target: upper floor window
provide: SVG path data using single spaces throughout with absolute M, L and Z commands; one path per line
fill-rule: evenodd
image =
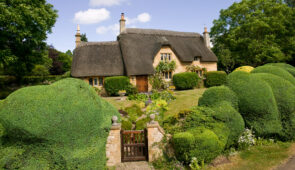
M 171 61 L 171 53 L 161 53 L 161 61 Z
M 194 57 L 194 61 L 199 61 L 200 59 L 200 57 Z

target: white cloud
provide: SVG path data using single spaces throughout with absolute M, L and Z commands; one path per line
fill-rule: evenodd
M 103 6 L 110 6 L 119 5 L 126 0 L 90 0 L 90 6 L 96 7 Z
M 99 34 L 105 34 L 110 32 L 114 34 L 114 35 L 118 35 L 119 33 L 119 24 L 115 24 L 111 25 L 106 27 L 107 26 L 101 26 L 96 29 L 96 33 Z
M 151 17 L 149 13 L 143 13 L 139 14 L 136 18 L 130 18 L 126 17 L 126 24 L 129 25 L 139 23 L 145 23 L 150 21 L 151 19 Z
M 78 23 L 79 24 L 92 24 L 99 23 L 106 20 L 110 18 L 110 13 L 107 9 L 103 8 L 99 9 L 89 9 L 86 11 L 80 11 L 76 13 L 75 12 L 74 22 Z

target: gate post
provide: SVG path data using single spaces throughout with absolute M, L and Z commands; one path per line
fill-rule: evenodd
M 150 116 L 152 121 L 151 122 L 147 124 L 148 148 L 148 158 L 149 162 L 151 162 L 155 160 L 163 155 L 162 149 L 160 148 L 159 144 L 163 138 L 165 133 L 163 129 L 160 126 L 157 121 L 154 121 L 155 115 L 151 114 L 153 115 Z
M 121 129 L 121 124 L 116 122 L 118 120 L 117 116 L 113 116 L 112 121 L 113 123 L 109 133 L 109 135 L 107 139 L 106 149 L 107 165 L 108 166 L 114 166 L 120 163 L 121 163 L 121 133 L 120 135 Z

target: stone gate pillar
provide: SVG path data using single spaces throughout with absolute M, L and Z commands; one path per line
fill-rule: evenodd
M 109 133 L 109 135 L 107 139 L 106 150 L 106 156 L 108 160 L 107 161 L 107 166 L 115 166 L 120 163 L 121 163 L 121 133 L 120 135 L 121 129 L 121 124 L 119 123 L 117 123 L 118 118 L 115 116 L 113 116 L 112 121 L 113 123 Z
M 157 121 L 154 121 L 155 115 L 152 114 L 151 117 L 152 121 L 151 122 L 147 124 L 147 129 L 148 147 L 148 154 L 149 162 L 151 162 L 155 160 L 163 155 L 163 152 L 159 145 L 163 138 L 165 133 L 163 129 L 162 129 Z

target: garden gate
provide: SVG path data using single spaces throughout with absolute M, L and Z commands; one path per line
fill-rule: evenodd
M 147 131 L 146 129 L 144 130 L 122 130 L 121 133 L 121 156 L 122 162 L 135 161 L 148 161 L 148 148 Z

